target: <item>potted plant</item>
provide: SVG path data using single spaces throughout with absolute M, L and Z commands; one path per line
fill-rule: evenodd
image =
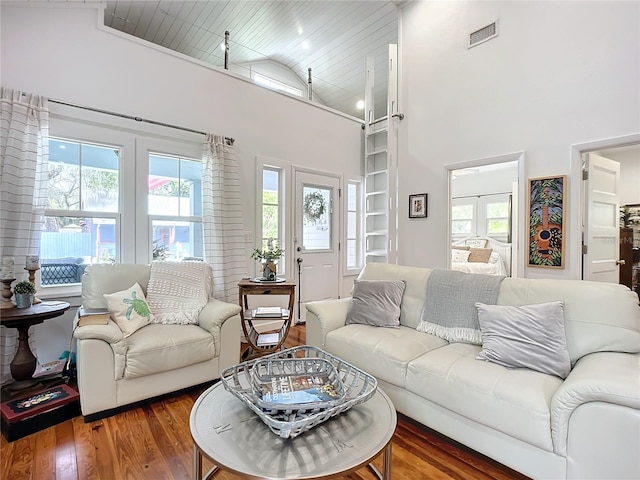
M 32 304 L 36 289 L 34 284 L 28 280 L 24 280 L 19 282 L 15 284 L 14 289 L 14 294 L 17 308 L 29 308 Z
M 251 258 L 262 262 L 263 279 L 272 281 L 276 280 L 277 268 L 277 262 L 284 253 L 284 250 L 277 246 L 272 238 L 266 242 L 266 247 L 262 249 L 255 248 L 251 256 Z

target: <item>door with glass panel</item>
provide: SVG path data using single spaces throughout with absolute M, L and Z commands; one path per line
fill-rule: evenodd
M 305 304 L 312 301 L 338 298 L 339 286 L 339 237 L 339 178 L 305 172 L 295 172 L 295 232 L 294 239 L 296 278 L 298 280 L 300 321 L 304 321 L 306 312 Z

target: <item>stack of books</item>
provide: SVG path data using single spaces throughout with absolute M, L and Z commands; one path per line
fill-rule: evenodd
M 110 317 L 109 311 L 106 308 L 92 309 L 81 306 L 78 310 L 78 326 L 95 325 L 104 325 L 108 324 Z
M 251 310 L 251 314 L 252 318 L 288 318 L 289 314 L 289 310 L 279 307 L 260 307 Z

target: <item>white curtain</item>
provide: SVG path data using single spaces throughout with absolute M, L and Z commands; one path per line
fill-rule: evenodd
M 204 144 L 203 153 L 202 187 L 205 261 L 211 264 L 214 276 L 213 289 L 215 298 L 233 303 L 237 302 L 238 282 L 245 275 L 246 263 L 243 235 L 243 219 L 238 168 L 234 147 L 222 136 L 209 134 Z
M 48 98 L 0 87 L 0 255 L 15 257 L 16 274 L 17 280 L 28 279 L 27 274 L 18 266 L 23 265 L 26 255 L 39 255 L 40 236 L 47 199 L 49 113 Z M 15 329 L 0 328 L 0 377 L 2 384 L 11 379 L 9 364 L 13 357 L 17 346 Z M 35 355 L 35 344 L 30 346 Z M 31 343 L 35 336 L 30 335 Z

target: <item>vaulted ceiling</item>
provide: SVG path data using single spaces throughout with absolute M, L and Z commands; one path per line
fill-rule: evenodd
M 386 103 L 388 44 L 397 43 L 397 7 L 393 1 L 384 0 L 334 1 L 325 0 L 269 1 L 217 1 L 106 0 L 105 25 L 219 67 L 224 67 L 224 51 L 221 47 L 225 31 L 229 31 L 229 63 L 231 71 L 243 73 L 240 66 L 262 61 L 271 61 L 288 68 L 298 77 L 306 99 L 307 69 L 312 68 L 313 98 L 334 109 L 362 119 L 364 112 L 356 107 L 357 101 L 364 98 L 365 84 L 365 57 L 373 57 L 375 61 L 376 118 L 386 114 Z

